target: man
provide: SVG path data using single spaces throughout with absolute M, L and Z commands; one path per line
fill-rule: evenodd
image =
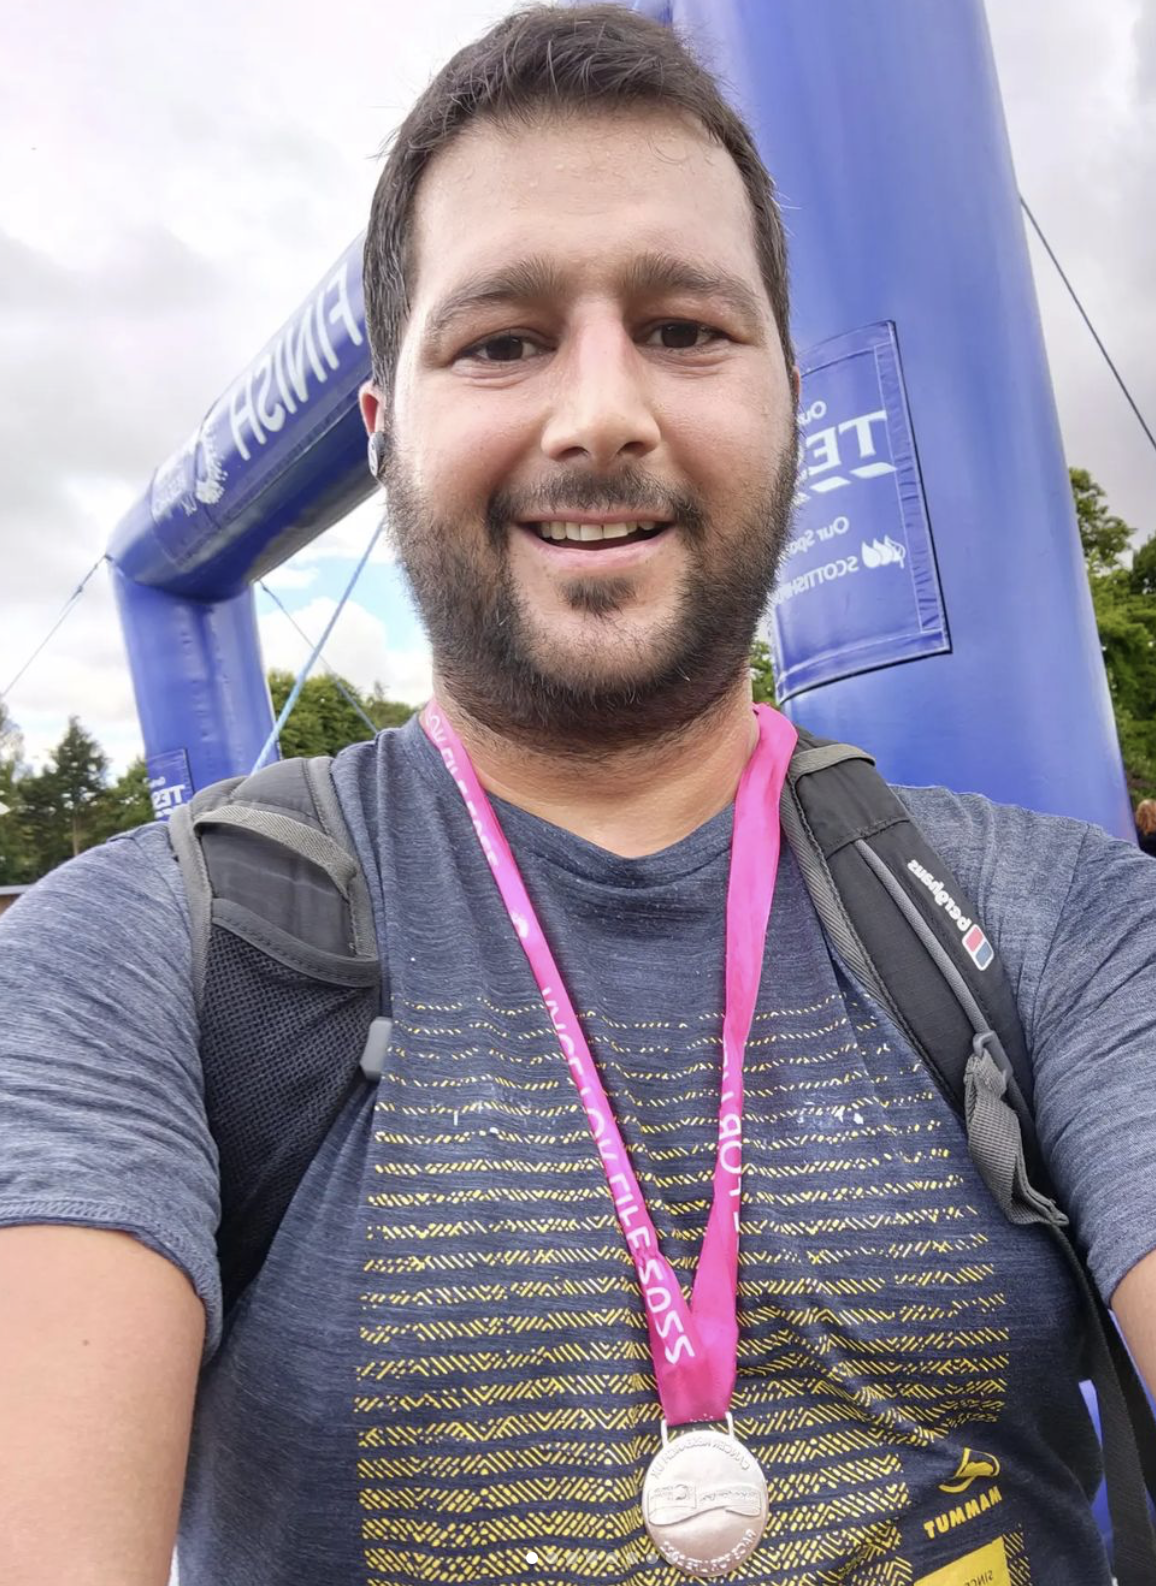
M 782 226 L 750 137 L 671 33 L 616 7 L 514 16 L 445 67 L 403 126 L 380 183 L 367 236 L 366 299 L 375 370 L 362 405 L 396 540 L 434 646 L 437 705 L 423 720 L 338 757 L 334 784 L 368 878 L 391 994 L 394 1037 L 380 1082 L 355 1093 L 302 1180 L 259 1275 L 225 1316 L 216 1264 L 217 1154 L 205 1120 L 183 893 L 163 829 L 148 828 L 55 872 L 6 920 L 0 942 L 0 1359 L 0 1575 L 6 1583 L 138 1586 L 163 1581 L 184 1489 L 179 1559 L 185 1586 L 393 1586 L 416 1582 L 675 1582 L 683 1568 L 776 1586 L 982 1581 L 1106 1586 L 1111 1575 L 1088 1508 L 1098 1453 L 1079 1393 L 1081 1310 L 1059 1258 L 1042 1233 L 1006 1222 L 971 1163 L 960 1124 L 898 1032 L 843 967 L 821 929 L 789 851 L 762 881 L 791 728 L 751 713 L 746 656 L 784 538 L 793 485 L 795 396 Z M 1156 1196 L 1150 942 L 1156 903 L 1142 859 L 1094 829 L 929 789 L 904 795 L 919 824 L 971 893 L 1009 969 L 1033 1057 L 1042 1145 L 1091 1267 L 1153 1381 Z M 745 926 L 770 904 L 770 926 L 752 961 Z

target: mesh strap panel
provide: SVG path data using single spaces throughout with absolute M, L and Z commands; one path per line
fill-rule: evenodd
M 217 924 L 210 935 L 206 999 L 202 1022 L 202 1042 L 208 1119 L 219 1149 L 222 1207 L 218 1244 L 226 1308 L 232 1304 L 259 1267 L 303 1175 L 335 1121 L 351 1088 L 362 1083 L 358 1066 L 370 1024 L 378 1010 L 378 984 L 356 987 L 329 984 L 283 964 Z

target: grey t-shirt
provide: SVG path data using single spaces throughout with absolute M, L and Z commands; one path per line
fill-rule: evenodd
M 636 1284 L 588 1129 L 539 997 L 459 798 L 415 723 L 338 757 L 336 785 L 368 875 L 392 982 L 393 1041 L 381 1083 L 355 1092 L 302 1182 L 260 1275 L 223 1318 L 213 1239 L 218 1210 L 215 1150 L 204 1119 L 183 895 L 163 830 L 148 827 L 56 871 L 4 919 L 0 939 L 0 1222 L 65 1221 L 126 1229 L 181 1266 L 204 1300 L 210 1320 L 180 1542 L 182 1586 L 408 1586 L 412 1583 L 672 1586 L 681 1577 L 654 1557 L 639 1519 L 640 1478 L 659 1444 L 659 1415 Z M 1106 1586 L 1110 1573 L 1086 1502 L 1099 1474 L 1096 1442 L 1079 1393 L 1081 1317 L 1067 1278 L 1043 1233 L 1007 1226 L 976 1174 L 958 1122 L 894 1029 L 833 958 L 789 853 L 780 868 L 758 1007 L 748 1050 L 736 1430 L 760 1458 L 772 1491 L 768 1535 L 736 1579 L 765 1586 L 948 1586 L 975 1578 L 1043 1586 Z M 902 795 L 971 896 L 1010 973 L 1034 1059 L 1040 1132 L 1059 1189 L 1104 1294 L 1156 1243 L 1155 867 L 1095 829 L 933 789 Z M 640 859 L 618 858 L 503 803 L 497 809 L 580 1014 L 668 1258 L 689 1285 L 708 1209 L 717 1107 L 729 810 L 671 848 Z

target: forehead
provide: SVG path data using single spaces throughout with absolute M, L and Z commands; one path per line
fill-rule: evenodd
M 558 278 L 578 288 L 622 271 L 638 253 L 691 254 L 699 265 L 716 265 L 746 277 L 753 288 L 761 288 L 751 209 L 741 176 L 729 154 L 694 120 L 663 110 L 555 114 L 512 126 L 488 121 L 475 124 L 436 156 L 421 181 L 413 217 L 410 298 L 415 319 L 464 278 L 526 256 L 551 257 L 559 267 Z

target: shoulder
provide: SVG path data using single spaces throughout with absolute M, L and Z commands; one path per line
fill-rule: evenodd
M 14 1022 L 60 1027 L 70 1019 L 78 1026 L 110 1017 L 117 1003 L 130 1004 L 159 1025 L 171 1017 L 190 1025 L 193 1015 L 189 911 L 179 868 L 163 826 L 151 825 L 116 838 L 65 863 L 39 881 L 0 921 L 0 1003 L 19 1009 Z
M 1143 856 L 1134 841 L 1115 838 L 1093 823 L 995 802 L 979 794 L 958 794 L 941 787 L 916 788 L 896 785 L 893 789 L 927 839 L 957 871 L 962 882 L 971 879 L 987 889 L 1006 887 L 1020 893 L 1030 890 L 1042 907 L 1090 884 L 1095 891 L 1107 867 L 1118 880 L 1144 895 L 1156 882 L 1141 861 Z
M 978 793 L 955 793 L 943 787 L 913 787 L 896 785 L 892 788 L 931 843 L 949 858 L 958 857 L 962 864 L 981 862 L 993 848 L 1012 856 L 1029 853 L 1036 847 L 1046 845 L 1067 852 L 1078 852 L 1091 828 L 1084 822 L 1066 817 L 1045 814 L 1014 805 L 997 803 Z
M 1066 996 L 1074 985 L 1094 976 L 1097 991 L 1156 959 L 1156 869 L 1131 841 L 1116 839 L 1094 824 L 1000 804 L 975 794 L 955 794 L 942 788 L 894 789 L 931 845 L 940 854 L 976 908 L 981 923 L 1000 951 L 1015 986 L 1028 1034 L 1050 998 Z
M 114 838 L 56 868 L 30 888 L 17 907 L 8 911 L 0 925 L 0 943 L 5 945 L 60 926 L 74 940 L 91 936 L 97 923 L 120 939 L 137 929 L 147 937 L 164 922 L 165 928 L 187 936 L 188 910 L 178 865 L 164 826 L 152 824 Z
M 996 802 L 976 793 L 957 794 L 944 788 L 894 788 L 928 843 L 941 855 L 961 885 L 990 916 L 998 937 L 1000 922 L 1009 916 L 1016 929 L 1033 933 L 1053 922 L 1107 854 L 1128 865 L 1138 857 L 1134 845 L 1116 840 L 1087 822 Z
M 353 744 L 341 750 L 332 761 L 332 780 L 349 830 L 360 848 L 364 844 L 368 851 L 376 851 L 384 809 L 388 805 L 391 820 L 409 820 L 415 812 L 427 813 L 439 781 L 431 775 L 431 749 L 416 714 L 400 727 L 383 729 L 373 740 Z

